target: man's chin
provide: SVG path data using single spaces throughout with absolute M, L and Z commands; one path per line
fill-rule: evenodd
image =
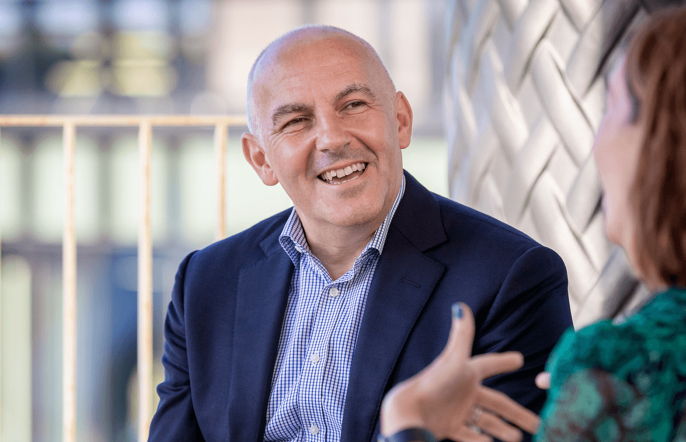
M 359 202 L 359 200 L 355 200 L 339 210 L 328 211 L 325 218 L 326 222 L 335 226 L 344 227 L 351 227 L 366 226 L 376 222 L 380 225 L 387 214 L 381 213 L 383 209 L 383 205 L 379 204 L 364 205 Z

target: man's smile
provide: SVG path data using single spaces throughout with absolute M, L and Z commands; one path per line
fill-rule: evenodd
M 341 168 L 328 170 L 322 173 L 318 176 L 321 180 L 329 184 L 337 185 L 342 184 L 360 177 L 363 173 L 368 163 L 360 162 Z

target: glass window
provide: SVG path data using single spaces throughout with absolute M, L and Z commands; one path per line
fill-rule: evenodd
M 322 0 L 315 3 L 315 19 L 316 23 L 337 26 L 353 33 L 364 39 L 373 47 L 378 51 L 381 51 L 382 35 L 380 24 L 382 2 L 378 0 L 347 0 L 343 2 L 336 0 Z
M 18 148 L 14 142 L 6 137 L 0 138 L 0 233 L 4 242 L 17 240 L 22 233 L 21 216 L 21 178 L 21 154 Z
M 119 0 L 114 2 L 113 7 L 113 14 L 115 26 L 120 29 L 125 30 L 165 30 L 168 26 L 168 6 L 166 2 L 162 0 Z
M 216 3 L 212 31 L 209 36 L 209 48 L 211 53 L 206 64 L 208 88 L 221 93 L 228 101 L 230 112 L 245 113 L 246 105 L 246 87 L 249 71 L 254 61 L 263 49 L 275 38 L 293 28 L 302 24 L 302 15 L 299 8 L 294 7 L 294 2 L 286 0 L 262 0 L 258 1 L 229 1 Z
M 15 441 L 32 441 L 32 352 L 31 345 L 32 339 L 31 316 L 31 270 L 27 261 L 18 255 L 4 256 L 2 263 L 2 279 L 0 290 L 2 307 L 0 320 L 1 328 L 0 358 L 4 362 L 0 374 L 1 403 L 6 405 L 2 407 L 0 415 L 1 434 L 2 440 Z
M 98 24 L 98 11 L 96 3 L 88 0 L 60 0 L 58 1 L 49 1 L 41 3 L 37 10 L 36 21 L 41 31 L 47 34 L 60 35 L 76 35 L 87 32 L 97 30 Z
M 0 58 L 9 57 L 19 46 L 19 41 L 18 34 L 20 33 L 22 25 L 22 20 L 20 6 L 15 3 L 4 3 L 0 3 Z
M 180 11 L 179 15 L 181 31 L 185 34 L 194 35 L 201 35 L 206 33 L 211 23 L 212 12 L 213 6 L 210 0 L 182 0 L 179 5 Z
M 264 219 L 292 206 L 292 202 L 280 184 L 273 186 L 266 186 L 245 159 L 243 155 L 240 139 L 236 137 L 229 140 L 227 156 L 227 210 L 228 234 L 236 233 L 248 228 Z
M 212 138 L 208 136 L 190 137 L 183 143 L 180 154 L 180 184 L 181 224 L 185 241 L 195 247 L 201 247 L 213 242 L 218 214 L 217 203 L 216 164 Z M 238 137 L 229 139 L 227 151 L 227 209 L 227 235 L 232 235 L 246 229 L 264 219 L 292 206 L 290 199 L 280 185 L 271 187 L 264 185 L 243 155 Z
M 422 123 L 422 119 L 427 118 L 429 114 L 429 101 L 431 97 L 431 55 L 428 13 L 428 7 L 426 3 L 420 0 L 406 0 L 393 3 L 391 7 L 392 23 L 392 30 L 390 39 L 391 47 L 391 56 L 388 68 L 395 83 L 397 89 L 404 92 L 413 109 L 416 119 L 415 124 Z
M 137 243 L 139 226 L 140 200 L 140 174 L 138 144 L 137 137 L 133 135 L 127 135 L 115 140 L 112 149 L 110 184 L 111 194 L 110 202 L 111 224 L 111 236 L 122 245 L 133 245 Z M 151 220 L 153 241 L 160 241 L 166 237 L 167 225 L 167 176 L 168 168 L 166 152 L 167 148 L 159 138 L 153 137 L 153 143 L 151 181 Z
M 436 137 L 420 137 L 414 136 L 411 143 L 402 153 L 403 157 L 403 167 L 419 181 L 423 185 L 431 191 L 447 198 L 449 197 L 447 158 L 447 145 L 444 139 Z
M 33 157 L 33 181 L 32 216 L 33 234 L 38 240 L 50 243 L 58 243 L 62 241 L 64 220 L 64 164 L 62 136 L 50 136 L 40 143 Z M 75 217 L 77 241 L 81 244 L 95 242 L 99 235 L 98 154 L 97 147 L 93 141 L 85 136 L 77 135 L 75 166 Z

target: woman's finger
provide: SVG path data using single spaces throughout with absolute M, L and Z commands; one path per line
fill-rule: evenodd
M 514 425 L 532 434 L 536 432 L 540 423 L 540 418 L 534 413 L 519 404 L 501 392 L 485 387 L 481 386 L 477 395 L 476 404 L 482 408 L 495 413 L 510 422 Z
M 484 410 L 480 415 L 477 421 L 473 424 L 479 428 L 484 432 L 504 442 L 520 442 L 522 439 L 522 432 L 517 428 L 504 422 L 502 419 Z
M 547 390 L 550 388 L 551 384 L 551 374 L 548 372 L 540 372 L 536 377 L 535 382 L 539 389 Z
M 465 303 L 455 303 L 452 307 L 452 325 L 448 342 L 443 351 L 444 355 L 466 360 L 470 357 L 472 345 L 474 337 L 474 319 L 470 308 Z
M 506 352 L 504 353 L 489 353 L 473 357 L 471 362 L 482 379 L 486 379 L 492 376 L 517 370 L 523 366 L 524 360 L 520 352 Z
M 462 425 L 457 430 L 454 434 L 449 435 L 450 439 L 452 439 L 457 442 L 493 442 L 493 439 L 489 435 L 476 432 L 466 426 Z

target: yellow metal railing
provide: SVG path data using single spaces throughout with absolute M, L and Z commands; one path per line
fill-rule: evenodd
M 214 142 L 217 167 L 216 171 L 218 188 L 216 238 L 225 238 L 226 202 L 226 173 L 225 166 L 228 126 L 246 126 L 246 118 L 242 116 L 176 116 L 98 115 L 73 116 L 61 115 L 0 115 L 0 128 L 21 126 L 38 127 L 63 127 L 65 205 L 63 245 L 63 442 L 76 442 L 76 345 L 77 341 L 76 320 L 76 243 L 74 202 L 75 198 L 74 174 L 76 127 L 106 127 L 139 126 L 139 149 L 141 200 L 138 246 L 138 329 L 137 345 L 139 401 L 138 422 L 138 441 L 147 441 L 153 410 L 153 344 L 152 273 L 151 198 L 151 172 L 152 128 L 156 126 L 215 127 Z

